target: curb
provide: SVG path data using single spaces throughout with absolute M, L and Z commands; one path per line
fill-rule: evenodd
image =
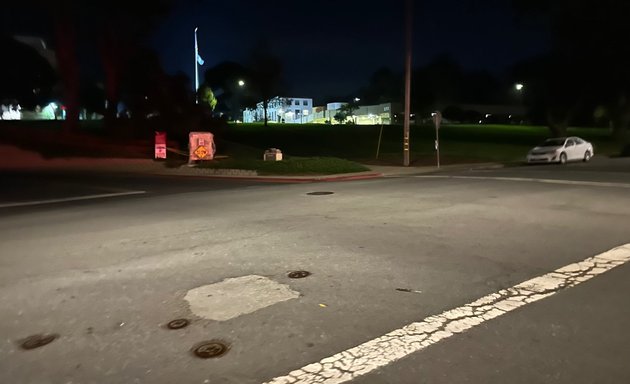
M 385 177 L 401 177 L 436 173 L 440 173 L 456 171 L 465 171 L 484 170 L 501 169 L 506 167 L 506 165 L 502 163 L 467 163 L 463 164 L 455 164 L 445 165 L 439 168 L 435 166 L 401 167 L 391 167 L 391 169 L 381 169 L 385 167 L 375 167 L 374 171 L 383 173 Z
M 255 181 L 259 182 L 282 183 L 298 184 L 305 183 L 328 182 L 354 181 L 359 180 L 366 180 L 384 177 L 383 173 L 353 174 L 305 177 L 273 176 L 239 176 L 217 175 L 199 175 L 185 174 L 163 173 L 151 173 L 149 174 L 160 176 L 185 177 L 221 180 Z

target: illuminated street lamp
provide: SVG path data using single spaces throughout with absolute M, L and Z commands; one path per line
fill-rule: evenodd
M 515 89 L 520 92 L 521 91 L 523 90 L 524 86 L 522 83 L 519 83 L 515 84 Z
M 241 87 L 245 86 L 245 81 L 241 80 L 239 80 L 238 83 L 239 87 Z
M 354 100 L 355 102 L 359 102 L 361 99 L 357 97 L 355 97 Z

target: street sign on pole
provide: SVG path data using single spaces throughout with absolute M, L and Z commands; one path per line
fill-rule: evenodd
M 167 143 L 166 132 L 159 132 L 155 131 L 155 142 L 154 153 L 155 159 L 167 159 Z
M 189 132 L 189 163 L 194 161 L 205 160 L 213 160 L 216 148 L 214 142 L 213 134 L 209 132 Z
M 435 125 L 436 135 L 435 146 L 437 161 L 437 168 L 440 168 L 440 160 L 439 139 L 439 129 L 441 124 L 442 118 L 441 111 L 437 111 L 432 114 L 433 121 Z

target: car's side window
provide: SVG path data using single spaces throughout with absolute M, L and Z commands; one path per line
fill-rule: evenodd
M 584 141 L 582 139 L 578 138 L 574 139 L 574 140 L 577 145 L 585 144 L 584 143 Z
M 566 147 L 570 147 L 575 145 L 575 142 L 572 140 L 567 140 L 566 145 Z

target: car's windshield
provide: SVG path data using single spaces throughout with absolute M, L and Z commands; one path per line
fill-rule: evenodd
M 561 146 L 564 144 L 565 140 L 566 139 L 547 139 L 539 146 L 542 147 L 550 147 Z

